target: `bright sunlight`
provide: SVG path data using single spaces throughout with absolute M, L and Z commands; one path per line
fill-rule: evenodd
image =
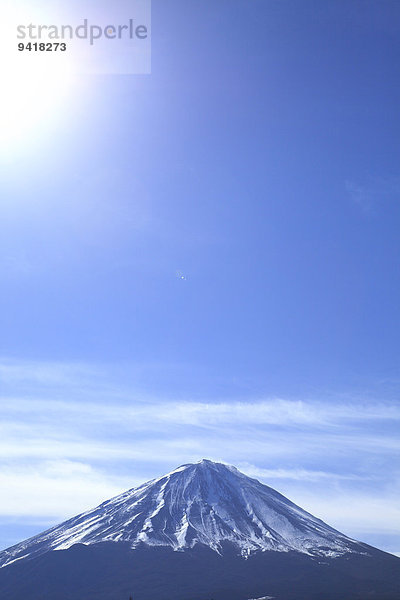
M 62 102 L 65 101 L 72 82 L 72 66 L 67 53 L 57 52 L 19 51 L 16 33 L 17 24 L 26 21 L 27 15 L 21 2 L 13 4 L 7 1 L 0 7 L 1 29 L 1 76 L 2 92 L 0 96 L 0 150 L 9 152 L 15 146 L 30 144 L 38 133 L 42 136 L 48 124 L 59 112 Z

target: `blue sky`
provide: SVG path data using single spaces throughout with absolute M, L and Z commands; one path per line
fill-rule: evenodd
M 118 492 L 184 463 L 204 457 L 230 462 L 271 485 L 344 532 L 394 552 L 400 552 L 399 477 L 399 310 L 400 248 L 399 97 L 398 72 L 400 9 L 398 2 L 221 0 L 152 0 L 152 75 L 76 77 L 70 88 L 17 144 L 2 148 L 0 168 L 1 377 L 2 385 L 0 547 L 5 547 Z

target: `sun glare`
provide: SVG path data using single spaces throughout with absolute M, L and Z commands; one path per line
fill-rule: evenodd
M 13 61 L 8 65 L 5 74 L 3 71 L 3 93 L 0 100 L 0 138 L 2 143 L 9 143 L 20 140 L 22 136 L 26 135 L 38 126 L 45 127 L 47 119 L 56 111 L 57 105 L 67 91 L 68 83 L 68 69 L 61 67 L 56 61 L 36 60 L 36 56 L 29 61 Z
M 1 82 L 2 92 L 0 96 L 0 148 L 2 152 L 9 151 L 15 146 L 31 143 L 37 136 L 41 136 L 51 120 L 57 116 L 72 82 L 72 66 L 66 53 L 58 52 L 43 52 L 32 50 L 19 50 L 16 34 L 16 27 L 21 18 L 19 13 L 8 4 L 3 6 L 0 11 L 1 20 Z

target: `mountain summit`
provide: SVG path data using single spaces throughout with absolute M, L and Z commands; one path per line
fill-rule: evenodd
M 114 600 L 132 595 L 138 600 L 203 600 L 243 600 L 266 597 L 282 600 L 360 600 L 397 600 L 400 587 L 400 559 L 349 538 L 294 504 L 278 492 L 228 465 L 203 460 L 194 464 L 185 464 L 167 474 L 128 491 L 86 512 L 0 553 L 0 598 L 6 600 L 55 598 L 62 600 Z
M 220 553 L 224 542 L 229 542 L 244 556 L 259 550 L 284 552 L 295 551 L 307 554 L 333 557 L 352 552 L 365 552 L 365 548 L 327 525 L 291 502 L 273 489 L 245 475 L 232 466 L 201 459 L 199 463 L 182 465 L 168 474 L 126 492 L 100 505 L 0 554 L 0 567 L 15 561 L 53 550 L 65 550 L 78 543 L 89 545 L 104 542 L 127 542 L 132 549 L 142 544 L 153 546 L 169 546 L 176 551 L 202 544 Z

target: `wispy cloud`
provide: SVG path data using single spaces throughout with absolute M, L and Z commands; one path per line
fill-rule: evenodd
M 5 384 L 20 385 L 26 383 L 44 386 L 50 386 L 55 385 L 59 386 L 69 384 L 77 385 L 83 382 L 93 382 L 93 379 L 101 374 L 101 369 L 95 366 L 86 363 L 72 362 L 32 361 L 18 361 L 2 358 L 0 358 L 0 380 Z
M 274 408 L 274 400 L 246 406 L 241 404 L 189 405 L 164 402 L 137 406 L 115 405 L 111 407 L 103 404 L 54 402 L 39 400 L 4 400 L 2 408 L 3 417 L 0 426 L 0 453 L 10 458 L 42 458 L 53 457 L 75 459 L 127 460 L 158 461 L 163 464 L 181 460 L 183 455 L 200 459 L 205 450 L 232 462 L 248 460 L 255 456 L 282 461 L 295 458 L 297 462 L 313 460 L 318 463 L 338 455 L 352 458 L 351 465 L 370 455 L 388 456 L 400 450 L 400 441 L 395 431 L 389 430 L 397 416 L 396 408 L 384 405 L 381 412 L 382 426 L 379 430 L 373 416 L 379 411 L 377 406 L 362 412 L 359 407 L 323 411 L 312 405 L 304 406 L 293 402 L 293 415 L 289 418 L 291 402 L 278 401 Z M 357 421 L 357 410 L 362 416 Z
M 30 517 L 36 519 L 42 517 L 48 521 L 54 519 L 61 520 L 85 510 L 119 493 L 125 489 L 138 485 L 140 481 L 134 477 L 128 478 L 112 476 L 94 468 L 90 464 L 62 459 L 60 460 L 49 460 L 31 464 L 0 466 L 0 488 L 8 491 L 0 496 L 0 513 L 3 517 L 16 516 L 20 518 Z
M 373 494 L 352 492 L 347 490 L 331 495 L 324 494 L 318 495 L 292 490 L 291 499 L 311 513 L 338 529 L 354 537 L 366 540 L 366 536 L 373 533 L 388 533 L 400 535 L 400 508 L 398 502 L 398 495 L 384 492 L 379 496 Z
M 262 468 L 246 463 L 239 463 L 238 467 L 249 476 L 267 481 L 274 480 L 293 480 L 303 482 L 335 481 L 339 480 L 346 481 L 353 481 L 357 480 L 362 481 L 377 479 L 375 477 L 366 475 L 363 476 L 355 474 L 345 474 L 328 471 L 324 471 L 300 469 L 270 469 Z
M 348 423 L 356 422 L 400 420 L 400 408 L 397 404 L 385 402 L 361 402 L 329 404 L 325 402 L 284 400 L 279 398 L 244 402 L 177 402 L 166 400 L 156 402 L 138 397 L 133 393 L 129 404 L 121 404 L 115 403 L 111 406 L 105 403 L 62 401 L 32 398 L 2 398 L 2 409 L 16 414 L 44 412 L 49 415 L 62 413 L 67 418 L 90 417 L 95 421 L 118 422 L 125 426 L 141 428 L 145 425 L 167 424 L 190 425 L 201 427 L 236 424 L 263 425 L 336 427 Z M 52 377 L 46 373 L 45 378 Z
M 398 201 L 400 198 L 400 179 L 395 178 L 387 179 L 376 177 L 370 179 L 366 182 L 358 182 L 350 180 L 345 182 L 345 187 L 349 196 L 356 205 L 366 214 L 371 214 L 390 200 L 394 199 Z

